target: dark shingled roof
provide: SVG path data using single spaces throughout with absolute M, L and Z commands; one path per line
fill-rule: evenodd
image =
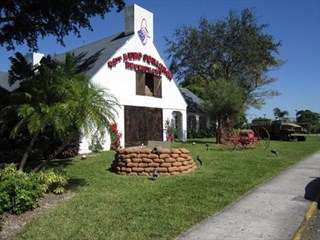
M 8 91 L 9 90 L 5 88 L 4 85 L 1 84 L 2 83 L 4 84 L 5 82 L 7 86 L 8 80 L 8 73 L 6 72 L 0 72 L 0 88 L 3 90 L 4 90 Z
M 0 70 L 0 82 L 7 81 L 8 81 L 8 72 L 1 72 Z
M 133 35 L 133 33 L 126 34 L 123 32 L 105 38 L 86 45 L 80 47 L 52 57 L 54 59 L 62 62 L 65 61 L 65 57 L 67 53 L 71 53 L 75 55 L 79 60 L 80 68 L 85 71 L 90 78 L 101 69 L 117 50 L 125 44 Z M 1 84 L 8 81 L 8 73 L 4 72 L 0 72 L 0 83 L 0 87 L 7 89 L 3 86 Z
M 109 60 L 116 51 L 122 46 L 132 37 L 133 33 L 127 34 L 123 32 L 105 38 L 89 44 L 83 46 L 69 51 L 64 53 L 53 56 L 53 59 L 58 60 L 63 62 L 67 53 L 71 53 L 75 55 L 79 59 L 80 67 L 82 67 L 90 78 L 105 64 L 107 60 Z
M 182 95 L 187 103 L 187 111 L 191 113 L 200 113 L 203 111 L 201 111 L 199 106 L 203 103 L 203 100 L 197 96 L 189 90 L 186 88 L 179 88 L 180 91 Z

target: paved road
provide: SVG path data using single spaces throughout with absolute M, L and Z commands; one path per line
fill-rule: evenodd
M 311 205 L 311 201 L 305 199 L 305 195 L 311 196 L 315 194 L 309 192 L 315 189 L 309 185 L 320 178 L 320 151 L 315 154 L 300 162 L 289 169 L 258 187 L 235 203 L 191 229 L 186 233 L 179 237 L 178 240 L 219 240 L 223 239 L 232 240 L 244 239 L 249 240 L 281 240 L 292 239 L 303 222 L 306 213 Z

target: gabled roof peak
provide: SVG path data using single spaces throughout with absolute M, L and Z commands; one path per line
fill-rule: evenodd
M 64 61 L 67 53 L 74 54 L 79 60 L 81 66 L 85 71 L 90 78 L 113 56 L 115 52 L 127 42 L 134 34 L 126 34 L 123 32 L 121 32 L 85 45 L 79 47 L 75 49 L 68 51 L 64 53 L 53 56 L 53 59 L 60 61 Z

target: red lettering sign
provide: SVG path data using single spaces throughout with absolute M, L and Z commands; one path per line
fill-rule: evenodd
M 108 67 L 111 68 L 116 67 L 117 64 L 121 62 L 122 59 L 125 64 L 125 68 L 128 69 L 145 72 L 158 75 L 164 74 L 169 80 L 173 80 L 173 76 L 167 68 L 161 63 L 158 60 L 147 54 L 143 54 L 140 52 L 126 52 L 128 53 L 123 53 L 122 58 L 121 56 L 114 58 L 109 61 L 108 62 Z M 153 68 L 139 64 L 133 63 L 127 61 L 141 61 L 141 60 L 149 65 L 156 67 L 157 68 Z

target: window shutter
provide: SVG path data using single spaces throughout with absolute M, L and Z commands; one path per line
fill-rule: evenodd
M 160 98 L 162 98 L 162 90 L 161 77 L 156 75 L 154 77 L 154 96 Z
M 145 95 L 145 73 L 144 73 L 140 71 L 136 71 L 136 95 Z

